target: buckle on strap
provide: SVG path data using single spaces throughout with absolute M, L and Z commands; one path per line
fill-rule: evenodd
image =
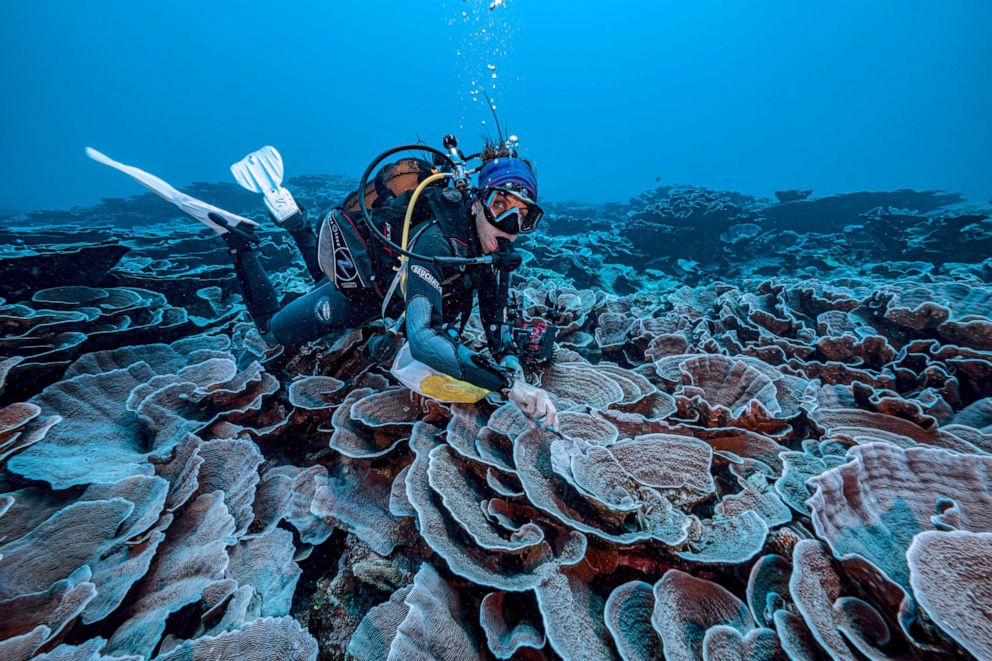
M 405 256 L 400 258 L 400 265 L 384 297 L 381 307 L 381 318 L 387 319 L 386 311 L 388 306 L 398 286 L 405 282 L 406 273 L 409 268 L 409 260 Z M 427 230 L 435 221 L 423 225 L 411 238 L 408 244 L 409 249 L 412 250 L 417 240 L 423 232 Z M 400 315 L 400 319 L 404 319 L 405 313 Z M 404 290 L 404 299 L 405 297 L 405 288 Z
M 404 259 L 402 263 L 397 270 L 383 299 L 381 307 L 381 315 L 383 319 L 387 318 L 386 310 L 394 295 L 398 286 L 405 275 L 407 268 L 407 263 Z M 402 319 L 405 313 L 400 315 L 400 319 Z

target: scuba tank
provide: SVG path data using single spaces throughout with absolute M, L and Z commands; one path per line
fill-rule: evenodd
M 400 196 L 409 191 L 413 191 L 422 182 L 437 171 L 425 160 L 417 158 L 404 158 L 392 163 L 387 164 L 378 172 L 373 180 L 364 186 L 364 203 L 369 208 L 379 208 L 392 199 Z M 342 206 L 347 213 L 354 215 L 361 213 L 361 205 L 358 199 L 359 193 L 363 190 L 359 188 L 349 194 Z
M 386 295 L 381 282 L 389 266 L 380 262 L 384 259 L 391 260 L 392 252 L 387 246 L 376 245 L 370 228 L 374 225 L 364 222 L 360 214 L 363 205 L 377 210 L 374 224 L 376 231 L 391 239 L 401 231 L 404 215 L 402 206 L 393 206 L 394 201 L 412 193 L 424 181 L 435 173 L 428 162 L 418 158 L 404 158 L 380 168 L 374 179 L 349 194 L 340 209 L 331 209 L 321 221 L 318 236 L 318 263 L 323 272 L 340 292 L 347 294 L 371 288 L 380 298 Z M 421 216 L 430 212 L 421 205 Z M 443 181 L 437 181 L 433 185 L 443 185 Z
M 318 240 L 318 262 L 323 272 L 339 291 L 346 294 L 371 288 L 380 298 L 387 296 L 382 280 L 387 269 L 380 262 L 384 252 L 387 259 L 400 258 L 401 267 L 410 256 L 438 263 L 460 265 L 492 263 L 492 257 L 423 256 L 406 250 L 410 228 L 432 212 L 429 199 L 421 201 L 421 196 L 427 187 L 445 188 L 450 178 L 458 195 L 468 190 L 470 176 L 477 171 L 467 169 L 465 161 L 478 156 L 465 157 L 458 149 L 454 135 L 444 137 L 445 152 L 426 145 L 404 145 L 387 150 L 373 160 L 362 175 L 358 188 L 347 197 L 342 208 L 329 211 L 321 222 Z M 436 168 L 422 158 L 404 158 L 384 166 L 370 179 L 373 171 L 389 157 L 405 151 L 433 153 Z M 407 199 L 405 215 L 396 202 Z M 378 210 L 374 219 L 369 209 Z

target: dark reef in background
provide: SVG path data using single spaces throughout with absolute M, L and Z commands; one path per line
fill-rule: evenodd
M 539 250 L 542 240 L 533 242 L 540 257 L 554 257 L 556 238 L 571 239 L 588 248 L 590 260 L 629 266 L 633 270 L 623 273 L 624 279 L 669 276 L 684 284 L 694 284 L 708 278 L 786 275 L 814 275 L 842 267 L 872 267 L 888 272 L 903 270 L 928 272 L 940 269 L 945 263 L 980 263 L 992 254 L 992 205 L 966 205 L 960 195 L 931 191 L 861 192 L 777 203 L 740 194 L 690 186 L 667 186 L 646 192 L 626 204 L 586 205 L 570 203 L 548 205 L 553 217 L 544 230 L 550 238 L 548 250 Z M 631 290 L 641 288 L 632 282 Z

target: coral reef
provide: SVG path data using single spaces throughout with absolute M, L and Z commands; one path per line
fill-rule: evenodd
M 374 331 L 362 329 L 292 350 L 267 347 L 248 320 L 220 242 L 179 223 L 147 196 L 81 209 L 4 219 L 0 298 L 0 658 L 496 659 L 722 659 L 991 658 L 992 487 L 992 238 L 987 214 L 943 193 L 903 191 L 812 198 L 809 191 L 780 191 L 777 202 L 679 185 L 650 191 L 622 206 L 552 205 L 547 230 L 521 243 L 528 256 L 514 283 L 526 315 L 555 321 L 559 328 L 554 361 L 535 375 L 560 409 L 561 432 L 532 428 L 518 409 L 492 397 L 473 405 L 443 405 L 407 392 L 359 350 Z M 289 298 L 310 286 L 305 268 L 283 231 L 263 232 L 262 259 Z M 300 178 L 290 183 L 310 207 L 338 201 L 352 183 L 338 178 Z M 247 215 L 257 201 L 230 186 L 197 184 L 195 194 Z M 468 333 L 477 342 L 482 329 L 474 319 Z

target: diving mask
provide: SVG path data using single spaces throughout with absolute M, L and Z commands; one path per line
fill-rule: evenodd
M 510 185 L 487 188 L 480 191 L 480 199 L 483 203 L 484 212 L 489 223 L 498 229 L 509 234 L 528 233 L 535 230 L 543 216 L 543 209 L 531 199 L 526 187 Z M 511 197 L 523 205 L 515 205 L 508 200 L 504 200 L 506 209 L 498 213 L 493 211 L 493 204 L 498 202 L 500 196 Z

